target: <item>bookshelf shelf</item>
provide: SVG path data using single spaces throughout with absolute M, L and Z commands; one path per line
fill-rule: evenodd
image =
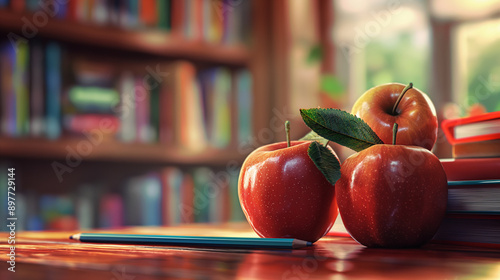
M 91 145 L 92 149 L 87 156 L 82 154 L 83 161 L 125 162 L 130 162 L 154 164 L 197 165 L 223 166 L 234 160 L 240 165 L 247 155 L 239 152 L 235 149 L 226 149 L 222 150 L 214 149 L 207 149 L 198 153 L 192 153 L 171 147 L 159 144 L 126 143 L 110 140 L 105 140 L 97 145 Z M 77 148 L 82 142 L 91 143 L 84 139 L 79 139 L 65 138 L 56 140 L 52 140 L 37 138 L 18 138 L 0 137 L 0 157 L 7 158 L 50 159 L 48 160 L 65 160 L 67 155 L 69 154 L 68 150 L 77 151 Z
M 86 46 L 144 54 L 164 58 L 186 59 L 228 65 L 243 66 L 248 65 L 251 59 L 250 49 L 242 45 L 230 45 L 212 44 L 194 40 L 188 40 L 179 35 L 162 31 L 130 30 L 118 27 L 49 18 L 46 24 L 37 28 L 38 36 L 63 42 L 79 44 Z M 30 20 L 34 17 L 32 13 L 17 13 L 7 9 L 0 9 L 0 31 L 13 32 L 21 37 L 24 24 L 23 18 Z

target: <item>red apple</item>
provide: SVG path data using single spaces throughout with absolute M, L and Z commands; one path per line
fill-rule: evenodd
M 339 210 L 346 229 L 356 241 L 368 247 L 416 247 L 424 244 L 430 240 L 436 232 L 444 216 L 447 200 L 447 179 L 443 168 L 437 157 L 428 150 L 417 146 L 410 146 L 381 144 L 372 146 L 347 158 L 341 166 L 341 177 L 335 184 Z
M 415 88 L 409 89 L 404 95 L 394 112 L 393 111 L 396 102 L 406 85 L 395 83 L 391 83 L 373 87 L 364 93 L 354 104 L 351 113 L 362 119 L 368 124 L 384 143 L 388 144 L 392 143 L 392 128 L 394 123 L 398 123 L 399 129 L 397 143 L 395 144 L 420 146 L 425 148 L 431 150 L 437 140 L 438 124 L 435 107 L 429 97 L 421 91 Z
M 248 221 L 258 235 L 262 237 L 273 238 L 295 238 L 307 241 L 314 242 L 326 234 L 335 222 L 338 212 L 335 196 L 335 187 L 327 181 L 323 175 L 308 156 L 308 148 L 311 141 L 292 141 L 290 147 L 284 142 L 267 145 L 259 148 L 254 151 L 247 157 L 242 166 L 238 186 L 239 197 L 242 208 Z M 336 155 L 332 149 L 328 147 L 332 154 Z

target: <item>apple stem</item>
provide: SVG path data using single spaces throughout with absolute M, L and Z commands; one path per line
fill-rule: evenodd
M 285 123 L 286 138 L 287 142 L 287 147 L 290 147 L 290 122 L 287 120 Z
M 396 111 L 399 104 L 405 94 L 409 89 L 413 88 L 413 83 L 410 82 L 403 90 L 396 101 L 392 110 L 392 115 L 396 115 Z
M 392 144 L 395 145 L 396 145 L 396 137 L 398 130 L 398 124 L 396 123 L 394 123 L 393 129 L 393 133 Z

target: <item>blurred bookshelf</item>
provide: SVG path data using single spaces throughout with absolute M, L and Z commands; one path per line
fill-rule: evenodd
M 151 29 L 140 30 L 128 29 L 117 26 L 99 25 L 88 23 L 55 18 L 49 18 L 44 26 L 38 29 L 38 36 L 59 41 L 97 48 L 103 48 L 150 55 L 159 59 L 164 58 L 181 58 L 225 65 L 246 66 L 252 57 L 246 45 L 240 43 L 236 45 L 225 45 L 194 40 L 189 40 L 180 34 Z M 24 18 L 32 18 L 34 13 L 26 12 L 14 12 L 6 8 L 0 8 L 0 30 L 21 33 L 26 23 L 20 19 Z
M 272 112 L 271 87 L 271 37 L 269 4 L 262 0 L 244 1 L 207 0 L 135 1 L 8 1 L 0 1 L 0 149 L 0 199 L 5 195 L 7 168 L 16 167 L 17 204 L 21 218 L 19 230 L 107 228 L 134 225 L 173 225 L 181 223 L 204 222 L 218 223 L 245 220 L 237 198 L 238 169 L 251 150 L 248 144 L 242 150 L 241 143 L 252 141 L 262 129 L 267 127 Z M 100 129 L 104 121 L 113 127 L 92 140 L 88 134 Z M 267 138 L 251 145 L 262 145 L 274 140 Z M 214 189 L 219 193 L 215 196 L 207 196 L 207 190 Z M 2 201 L 0 216 L 7 215 Z

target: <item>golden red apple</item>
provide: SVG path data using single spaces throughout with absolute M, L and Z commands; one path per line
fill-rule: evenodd
M 405 85 L 397 83 L 390 83 L 373 87 L 364 93 L 354 104 L 351 113 L 364 120 L 386 145 L 392 143 L 392 130 L 394 123 L 398 123 L 399 129 L 396 145 L 408 145 L 419 146 L 431 150 L 437 140 L 438 124 L 435 107 L 429 97 L 421 91 L 415 88 L 408 89 L 397 106 L 395 106 L 399 96 L 402 94 Z

